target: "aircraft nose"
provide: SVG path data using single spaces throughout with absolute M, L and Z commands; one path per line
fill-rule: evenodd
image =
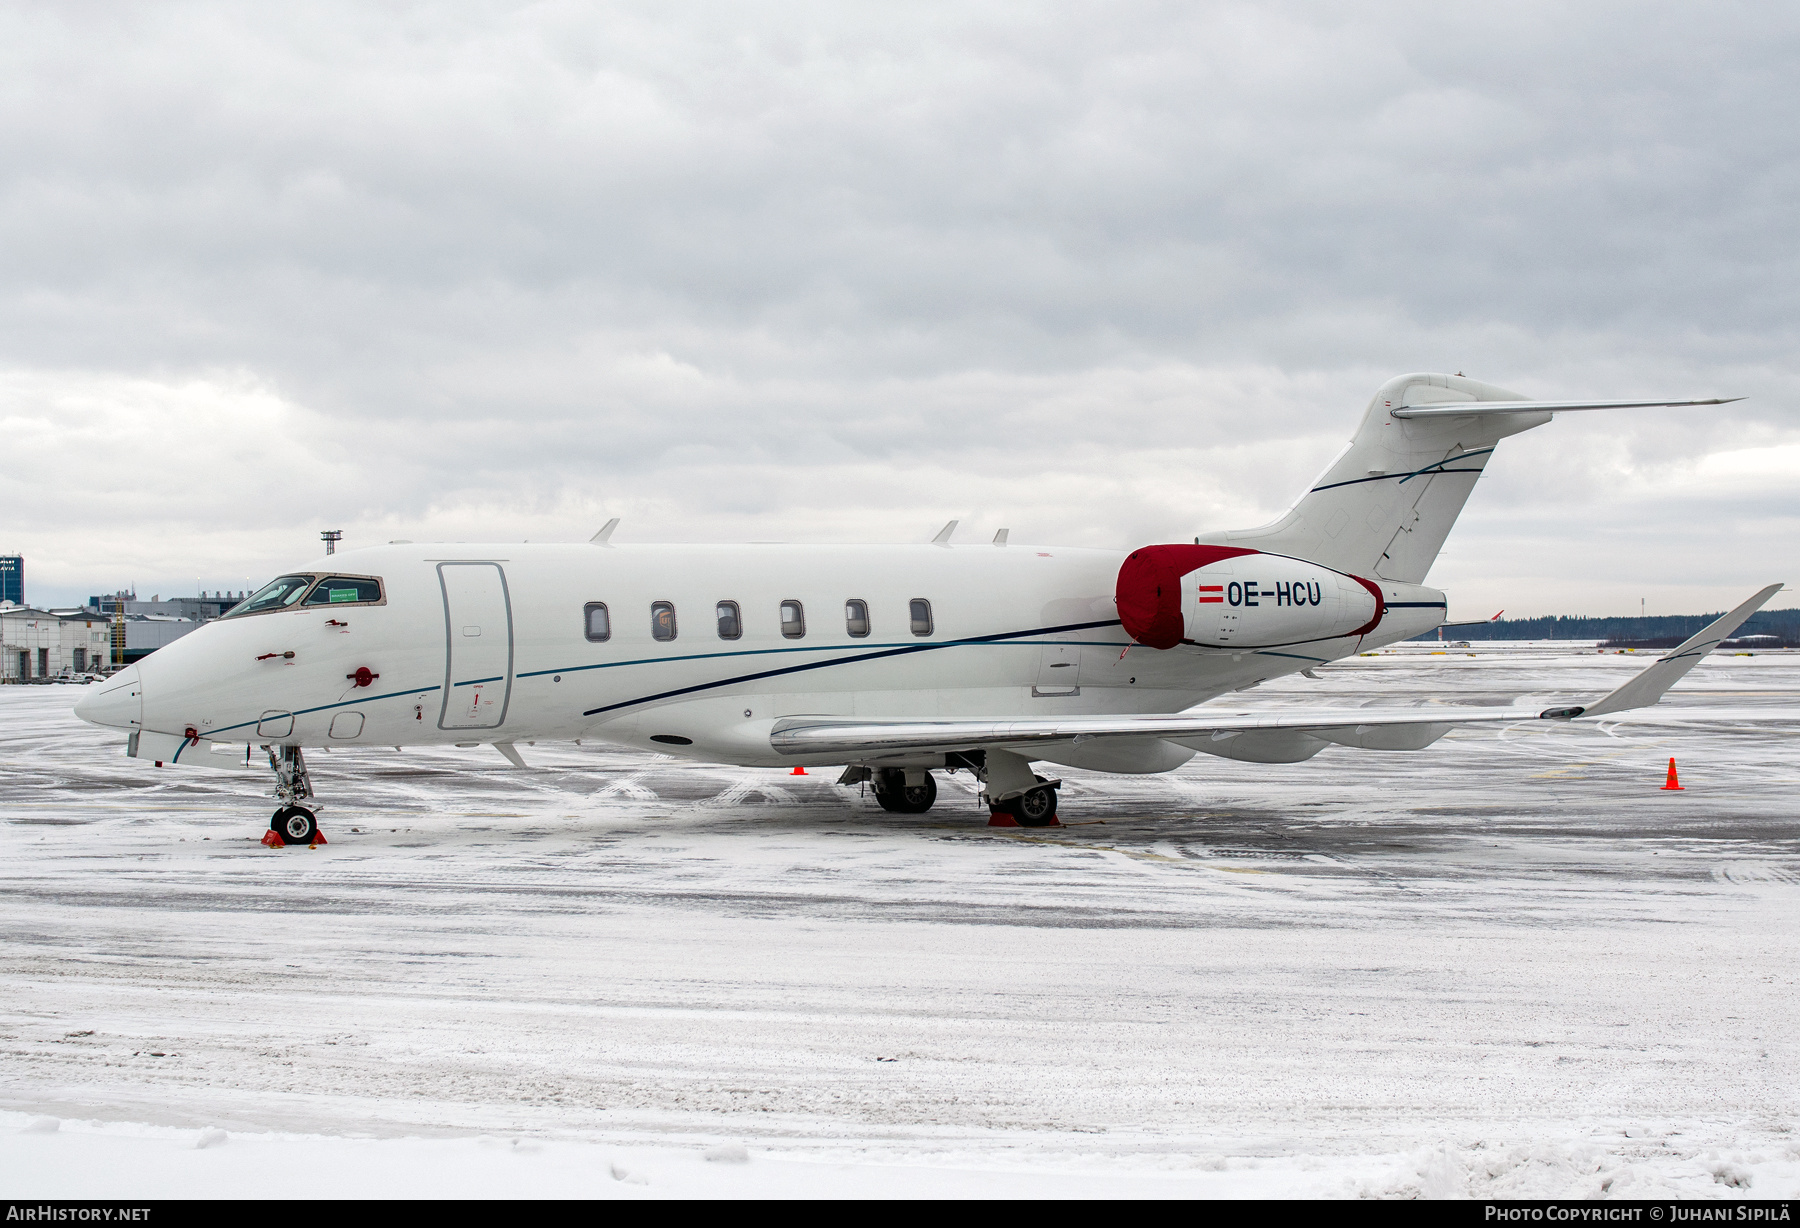
M 80 719 L 97 725 L 128 730 L 141 728 L 143 709 L 143 685 L 138 667 L 133 665 L 113 675 L 104 682 L 93 684 L 75 705 L 74 712 Z

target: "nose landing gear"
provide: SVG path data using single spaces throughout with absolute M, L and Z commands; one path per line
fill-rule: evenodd
M 310 844 L 325 843 L 313 810 L 299 803 L 314 797 L 315 793 L 299 746 L 276 745 L 267 747 L 271 767 L 277 778 L 276 794 L 281 803 L 270 821 L 270 837 L 265 837 L 264 843 L 276 847 L 289 844 Z

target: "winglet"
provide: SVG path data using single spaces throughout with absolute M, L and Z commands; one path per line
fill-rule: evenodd
M 1557 716 L 1566 710 L 1574 715 L 1591 717 L 1653 705 L 1678 681 L 1782 588 L 1783 584 L 1774 584 L 1765 588 L 1666 654 L 1652 665 L 1594 704 L 1583 709 L 1559 710 Z
M 607 521 L 603 527 L 590 539 L 590 543 L 603 546 L 608 546 L 612 535 L 621 522 L 620 517 L 613 517 Z
M 959 524 L 958 520 L 952 518 L 932 540 L 932 544 L 948 545 L 953 534 Z
M 1005 528 L 1000 528 L 995 534 L 992 544 L 996 546 L 1003 546 L 1007 544 L 1009 535 L 1009 529 Z

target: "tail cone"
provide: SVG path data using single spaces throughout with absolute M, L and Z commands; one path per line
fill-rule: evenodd
M 1683 791 L 1683 786 L 1679 783 L 1675 759 L 1670 757 L 1666 782 L 1661 791 Z
M 807 775 L 807 774 L 803 766 L 797 765 L 789 775 L 800 776 Z

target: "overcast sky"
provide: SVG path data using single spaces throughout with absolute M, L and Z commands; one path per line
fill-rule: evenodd
M 1409 370 L 1457 371 L 1537 397 L 1746 395 L 1733 407 L 1572 415 L 1502 445 L 1431 576 L 1459 613 L 1681 613 L 1722 608 L 1773 579 L 1800 583 L 1800 378 L 1795 320 L 1800 301 L 1800 9 L 1764 4 L 910 4 L 369 4 L 17 3 L 0 8 L 0 548 L 26 554 L 28 599 L 51 604 L 134 583 L 141 595 L 252 586 L 317 554 L 319 529 L 343 528 L 347 546 L 391 540 L 580 540 L 617 514 L 620 540 L 923 541 L 954 516 L 970 541 L 1009 526 L 1015 541 L 1125 547 L 1266 522 L 1333 457 L 1382 380 Z

